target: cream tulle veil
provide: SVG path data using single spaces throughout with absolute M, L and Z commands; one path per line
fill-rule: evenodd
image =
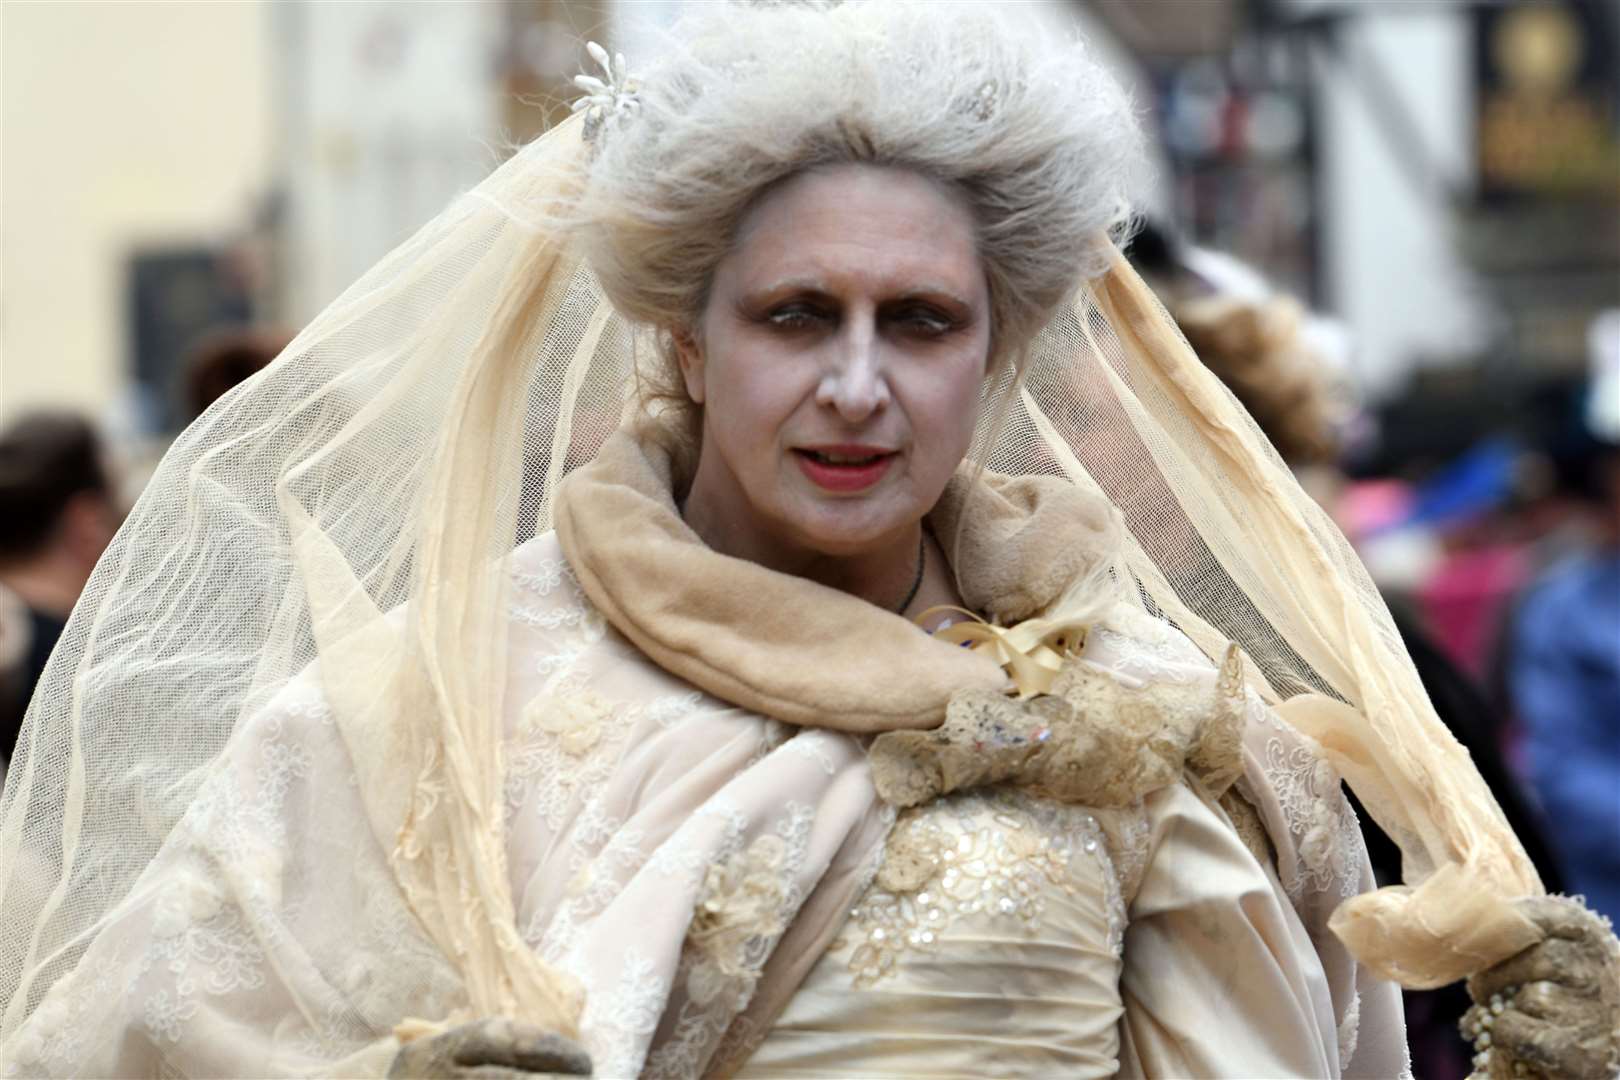
M 355 762 L 368 821 L 415 916 L 463 976 L 472 1014 L 511 1014 L 571 1032 L 581 1003 L 516 934 L 502 829 L 501 671 L 506 663 L 503 556 L 550 524 L 557 481 L 589 458 L 634 402 L 632 370 L 648 339 L 609 306 L 566 224 L 590 154 L 576 118 L 537 140 L 377 265 L 302 332 L 273 366 L 220 401 L 177 440 L 89 583 L 35 696 L 0 812 L 0 1042 L 15 1033 L 140 878 L 239 728 L 312 664 Z M 1542 888 L 1465 752 L 1437 721 L 1376 589 L 1329 518 L 1307 498 L 1236 400 L 1204 369 L 1131 267 L 1108 248 L 1109 266 L 1038 335 L 1016 380 L 1009 369 L 990 387 L 972 458 L 998 472 L 1050 474 L 1108 494 L 1130 527 L 1127 564 L 1143 607 L 1177 625 L 1212 658 L 1232 640 L 1245 652 L 1251 684 L 1321 747 L 1381 825 L 1402 844 L 1407 884 L 1347 900 L 1332 924 L 1360 960 L 1414 988 L 1446 983 L 1509 956 L 1540 936 L 1508 903 Z

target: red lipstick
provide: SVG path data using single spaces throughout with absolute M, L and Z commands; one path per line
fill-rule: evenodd
M 793 449 L 794 456 L 805 475 L 814 483 L 825 490 L 840 493 L 854 493 L 873 487 L 885 474 L 899 453 L 884 448 L 862 444 L 827 444 Z

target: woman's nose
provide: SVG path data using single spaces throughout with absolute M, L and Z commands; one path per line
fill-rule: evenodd
M 871 327 L 860 325 L 853 320 L 831 345 L 829 367 L 818 386 L 816 400 L 819 405 L 835 409 L 845 422 L 857 423 L 886 408 L 891 398 L 880 345 Z

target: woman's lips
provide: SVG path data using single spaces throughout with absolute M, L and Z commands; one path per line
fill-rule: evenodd
M 795 449 L 793 454 L 803 472 L 814 483 L 825 490 L 841 493 L 859 492 L 873 486 L 882 478 L 898 455 L 894 452 L 862 447 L 839 447 Z

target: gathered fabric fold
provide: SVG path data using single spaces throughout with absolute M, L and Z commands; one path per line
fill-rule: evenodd
M 570 475 L 560 487 L 555 509 L 557 537 L 584 590 L 611 623 L 661 667 L 724 700 L 788 723 L 858 733 L 929 727 L 942 723 L 951 696 L 964 690 L 1003 691 L 1012 688 L 997 656 L 957 647 L 950 636 L 929 637 L 909 621 L 835 589 L 712 551 L 680 517 L 675 495 L 686 486 L 666 430 L 646 418 L 610 437 L 593 462 Z M 1118 522 L 1104 499 L 1052 478 L 1004 477 L 965 467 L 951 480 L 930 521 L 948 549 L 967 603 L 1005 621 L 1025 619 L 1056 601 L 1075 581 L 1114 556 Z

